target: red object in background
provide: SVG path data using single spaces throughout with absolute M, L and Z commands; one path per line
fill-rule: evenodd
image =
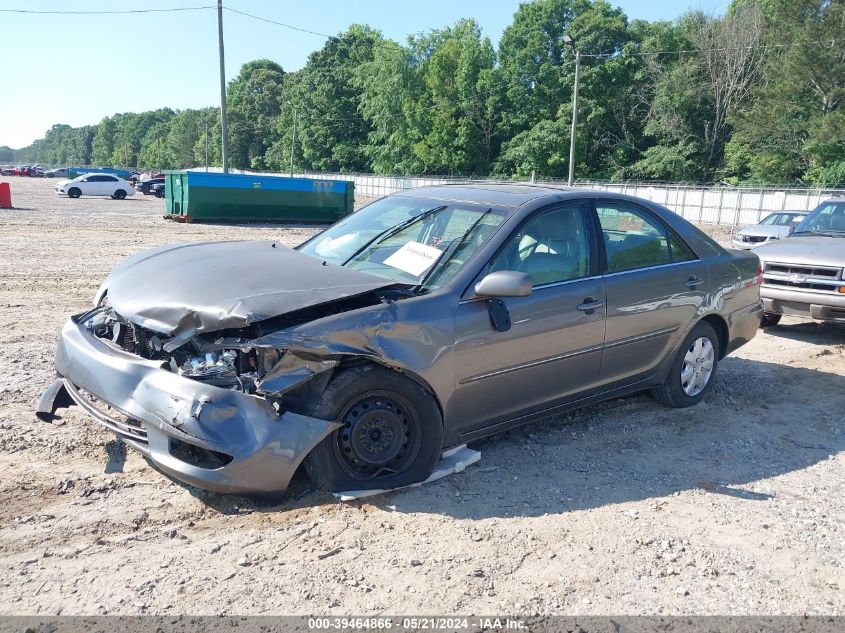
M 11 196 L 9 183 L 0 183 L 0 208 L 12 208 Z

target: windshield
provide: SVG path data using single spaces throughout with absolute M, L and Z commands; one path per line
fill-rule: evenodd
M 448 282 L 473 255 L 484 246 L 506 217 L 505 211 L 484 206 L 461 203 L 446 203 L 437 200 L 399 196 L 388 196 L 361 209 L 302 244 L 299 248 L 301 252 L 328 262 L 366 272 L 397 282 L 436 288 Z
M 807 216 L 797 227 L 793 235 L 806 234 L 812 234 L 829 235 L 839 237 L 845 236 L 845 202 L 824 202 Z
M 761 221 L 760 224 L 765 225 L 776 225 L 785 226 L 799 223 L 805 216 L 803 215 L 798 215 L 790 213 L 772 213 Z

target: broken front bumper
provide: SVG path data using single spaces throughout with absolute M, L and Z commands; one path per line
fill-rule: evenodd
M 265 399 L 191 380 L 161 368 L 162 362 L 147 360 L 113 347 L 95 337 L 84 325 L 87 313 L 70 318 L 63 328 L 54 364 L 60 379 L 46 390 L 38 407 L 39 415 L 50 414 L 66 394 L 96 420 L 145 455 L 159 469 L 177 479 L 198 487 L 225 493 L 256 494 L 283 491 L 303 458 L 339 424 L 289 412 L 280 413 Z

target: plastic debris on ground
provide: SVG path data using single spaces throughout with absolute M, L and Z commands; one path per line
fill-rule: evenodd
M 438 480 L 452 474 L 461 472 L 467 467 L 479 461 L 481 457 L 481 452 L 469 448 L 464 444 L 443 452 L 439 463 L 431 475 L 424 481 L 397 488 L 385 490 L 356 490 L 334 493 L 334 496 L 343 501 L 355 500 L 407 488 L 416 487 Z

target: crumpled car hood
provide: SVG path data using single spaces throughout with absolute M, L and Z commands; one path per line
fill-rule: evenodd
M 116 268 L 104 283 L 110 306 L 122 317 L 141 327 L 174 337 L 181 343 L 199 333 L 241 327 L 300 309 L 396 286 L 392 282 L 376 276 L 323 262 L 271 241 L 241 241 L 179 244 L 158 248 L 135 255 Z
M 838 267 L 845 267 L 845 237 L 809 236 L 793 236 L 755 248 L 754 251 L 762 261 L 783 263 Z

